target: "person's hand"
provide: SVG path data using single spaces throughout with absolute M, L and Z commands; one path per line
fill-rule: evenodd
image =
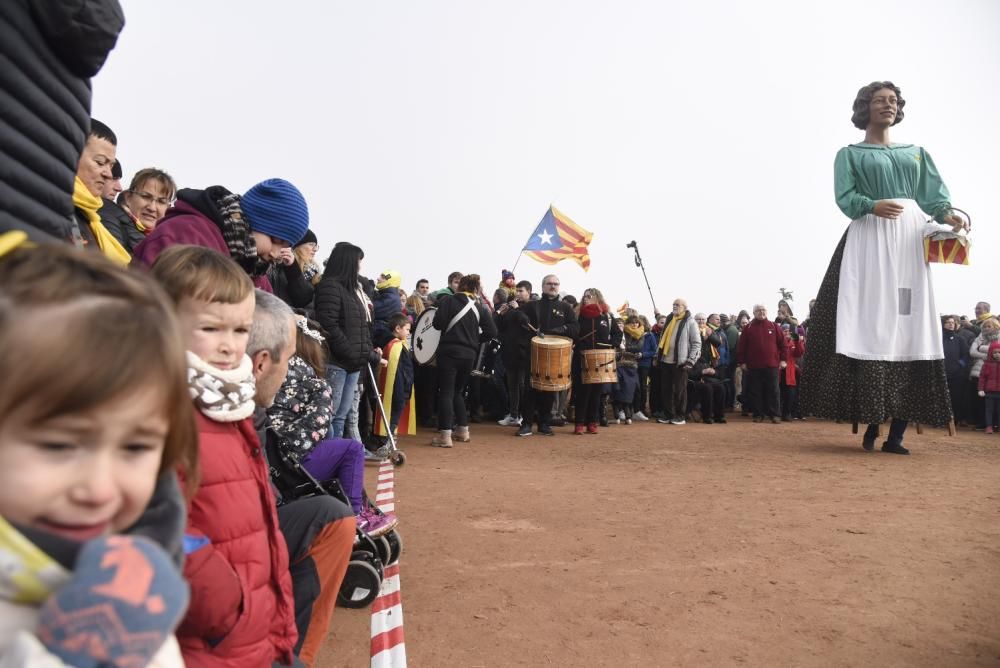
M 104 666 L 147 665 L 171 635 L 183 615 L 189 600 L 189 589 L 177 568 L 160 546 L 143 537 L 110 536 L 95 539 L 85 544 L 79 554 L 70 580 L 56 591 L 40 608 L 35 633 L 49 651 L 67 665 L 89 668 Z
M 981 390 L 979 391 L 978 392 L 978 396 L 983 397 L 985 397 L 985 391 Z
M 505 303 L 499 307 L 497 311 L 500 315 L 504 313 L 510 308 L 509 304 Z
M 745 363 L 739 365 L 740 369 L 744 371 L 747 371 L 747 366 Z
M 703 375 L 714 376 L 716 373 L 715 369 L 708 367 L 709 368 L 705 368 L 702 372 Z
M 890 219 L 895 219 L 899 217 L 905 208 L 898 203 L 892 200 L 878 200 L 874 205 L 872 213 L 879 217 Z
M 288 266 L 292 265 L 296 259 L 294 253 L 291 248 L 286 247 L 280 250 L 277 257 L 276 262 L 283 265 Z
M 694 366 L 690 363 L 685 363 L 683 366 L 684 369 L 688 371 L 690 371 L 693 367 Z
M 956 214 L 948 214 L 943 217 L 944 223 L 952 226 L 954 232 L 957 233 L 961 231 L 967 231 L 969 228 L 968 222 L 964 219 Z
M 785 361 L 781 361 L 779 365 L 781 369 L 785 369 L 787 366 L 787 362 Z
M 384 358 L 383 358 L 379 360 L 380 367 L 381 366 L 386 368 L 389 364 L 389 360 Z

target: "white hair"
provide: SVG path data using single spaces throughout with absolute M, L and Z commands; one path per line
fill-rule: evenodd
M 246 353 L 252 358 L 258 351 L 267 350 L 273 359 L 278 359 L 289 344 L 289 319 L 295 315 L 290 306 L 274 295 L 257 288 L 255 292 L 255 306 L 254 317 L 248 341 Z

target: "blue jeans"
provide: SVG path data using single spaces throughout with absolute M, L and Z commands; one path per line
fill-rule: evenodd
M 328 364 L 326 370 L 326 377 L 331 389 L 331 402 L 333 409 L 333 416 L 331 422 L 331 427 L 327 438 L 342 438 L 344 433 L 346 419 L 353 405 L 360 371 L 348 372 L 339 366 Z

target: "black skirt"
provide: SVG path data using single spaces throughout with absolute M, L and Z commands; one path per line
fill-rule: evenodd
M 860 424 L 882 423 L 891 417 L 938 427 L 945 427 L 953 420 L 943 359 L 901 362 L 856 360 L 836 353 L 837 310 L 841 264 L 847 235 L 846 231 L 834 252 L 811 313 L 802 373 L 800 403 L 803 415 Z M 877 328 L 880 323 L 872 322 L 870 327 Z

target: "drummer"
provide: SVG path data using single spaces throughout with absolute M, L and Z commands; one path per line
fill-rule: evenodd
M 579 331 L 579 327 L 574 309 L 568 304 L 560 300 L 560 282 L 558 276 L 548 275 L 543 278 L 540 300 L 527 302 L 522 308 L 532 328 L 545 335 L 556 335 L 575 339 Z M 527 394 L 525 404 L 522 410 L 522 423 L 517 435 L 521 437 L 531 436 L 533 413 L 537 412 L 537 421 L 540 434 L 550 436 L 554 434 L 549 423 L 556 393 L 537 390 L 532 387 Z
M 463 395 L 463 391 L 471 373 L 481 342 L 496 337 L 497 331 L 491 313 L 480 301 L 478 296 L 481 288 L 479 274 L 469 274 L 460 278 L 455 295 L 443 295 L 436 301 L 437 309 L 433 321 L 434 328 L 442 332 L 436 355 L 438 383 L 438 433 L 432 440 L 432 445 L 449 448 L 453 446 L 453 438 L 463 443 L 470 440 L 468 416 Z
M 586 433 L 597 435 L 603 383 L 583 383 L 582 370 L 584 364 L 583 351 L 592 350 L 616 350 L 622 342 L 622 329 L 618 327 L 602 294 L 597 288 L 589 288 L 583 292 L 578 310 L 579 334 L 575 344 L 572 366 L 573 392 L 575 404 L 575 423 L 574 434 L 578 435 Z M 614 361 L 613 351 L 610 360 Z

